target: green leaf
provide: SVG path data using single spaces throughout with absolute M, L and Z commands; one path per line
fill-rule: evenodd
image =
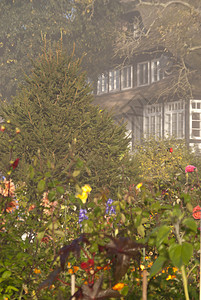
M 48 193 L 48 199 L 49 201 L 53 201 L 55 199 L 56 191 L 54 190 L 50 190 Z
M 63 194 L 64 194 L 65 191 L 63 187 L 61 186 L 57 186 L 56 189 L 58 193 Z
M 2 275 L 1 277 L 4 279 L 6 279 L 10 277 L 12 273 L 11 271 L 5 271 Z
M 35 172 L 33 167 L 31 165 L 30 167 L 30 171 L 29 175 L 31 180 L 34 178 Z
M 186 207 L 189 212 L 193 212 L 193 207 L 191 203 L 187 203 Z
M 19 289 L 15 288 L 17 287 L 11 286 L 10 285 L 6 287 L 6 293 L 12 290 L 15 291 L 19 291 Z
M 122 290 L 120 292 L 121 295 L 126 296 L 128 294 L 129 288 L 128 286 L 124 286 Z
M 170 258 L 175 266 L 179 268 L 184 264 L 188 264 L 189 261 L 193 253 L 193 246 L 189 243 L 185 242 L 181 245 L 177 244 L 172 244 L 169 248 L 169 254 Z
M 184 219 L 182 223 L 187 227 L 193 231 L 196 232 L 197 230 L 197 225 L 195 221 L 191 218 L 186 218 L 188 219 Z
M 80 170 L 75 170 L 72 175 L 73 177 L 77 177 L 80 173 Z
M 168 236 L 170 232 L 170 228 L 166 225 L 162 225 L 164 226 L 160 227 L 157 233 L 156 242 L 156 246 L 159 247 Z
M 37 235 L 37 238 L 39 241 L 40 242 L 44 236 L 45 232 L 46 231 L 41 231 L 43 232 L 39 232 Z
M 155 260 L 155 261 L 153 265 L 151 266 L 150 273 L 150 277 L 152 277 L 161 270 L 164 264 L 167 259 L 166 257 L 160 256 Z
M 137 215 L 137 217 L 135 219 L 135 226 L 137 227 L 141 225 L 142 215 Z
M 42 193 L 45 189 L 46 182 L 44 181 L 46 180 L 40 180 L 38 183 L 38 191 Z
M 138 234 L 142 236 L 143 238 L 145 234 L 145 229 L 143 225 L 141 225 L 137 227 L 137 230 Z

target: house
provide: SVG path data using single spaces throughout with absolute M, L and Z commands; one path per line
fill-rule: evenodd
M 131 146 L 132 148 L 144 138 L 151 136 L 155 136 L 156 138 L 173 137 L 186 140 L 187 145 L 196 147 L 201 150 L 201 98 L 200 81 L 199 76 L 193 83 L 191 93 L 182 93 L 182 87 L 180 87 L 178 82 L 179 70 L 174 66 L 175 59 L 172 54 L 161 46 L 155 51 L 153 44 L 149 46 L 145 44 L 147 51 L 140 51 L 126 62 L 121 61 L 112 69 L 107 70 L 98 76 L 94 82 L 94 89 L 95 99 L 94 104 L 100 106 L 101 108 L 113 111 L 114 117 L 117 122 L 122 120 L 127 123 L 128 132 L 131 134 L 132 139 Z M 123 27 L 127 21 L 127 29 L 131 30 L 137 41 L 143 31 L 142 20 L 139 12 L 134 11 L 124 15 Z M 177 82 L 178 88 L 173 90 L 173 87 Z

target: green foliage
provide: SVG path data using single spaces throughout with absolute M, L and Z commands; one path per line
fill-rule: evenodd
M 5 123 L 6 130 L 1 135 L 2 159 L 0 165 L 2 172 L 5 174 L 10 153 L 9 144 L 10 142 L 12 149 L 13 156 L 20 158 L 19 168 L 17 168 L 13 178 L 17 178 L 21 180 L 27 181 L 27 173 L 30 164 L 38 154 L 41 162 L 40 170 L 43 171 L 43 175 L 38 184 L 38 190 L 43 193 L 48 170 L 43 161 L 49 161 L 52 166 L 52 175 L 63 183 L 67 182 L 67 170 L 71 169 L 72 176 L 70 180 L 76 182 L 78 179 L 82 185 L 87 181 L 92 187 L 107 188 L 114 194 L 123 181 L 121 176 L 122 172 L 122 167 L 126 162 L 129 163 L 127 156 L 129 139 L 126 135 L 126 130 L 124 125 L 121 126 L 114 123 L 112 116 L 105 111 L 100 111 L 98 107 L 94 107 L 92 104 L 93 97 L 89 86 L 86 82 L 86 74 L 81 71 L 80 67 L 81 61 L 74 58 L 73 55 L 67 56 L 59 47 L 56 53 L 45 49 L 43 55 L 41 55 L 37 61 L 33 63 L 32 75 L 26 78 L 26 85 L 22 86 L 21 90 L 13 100 L 12 104 L 5 103 L 1 108 L 1 115 L 5 121 L 9 119 L 10 123 Z M 85 164 L 81 166 L 82 172 L 71 168 L 71 158 L 79 164 L 82 160 Z M 20 128 L 21 132 L 11 139 L 11 133 L 15 127 Z

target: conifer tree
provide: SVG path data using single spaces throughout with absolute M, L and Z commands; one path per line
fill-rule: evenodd
M 67 55 L 60 47 L 55 51 L 45 49 L 43 53 L 33 64 L 32 74 L 26 77 L 26 83 L 19 90 L 17 96 L 14 97 L 11 104 L 6 103 L 2 104 L 0 113 L 5 123 L 5 131 L 1 132 L 1 137 L 0 150 L 2 154 L 2 158 L 0 164 L 1 171 L 5 174 L 8 169 L 8 163 L 10 154 L 9 143 L 12 149 L 12 160 L 19 158 L 19 164 L 15 171 L 12 175 L 21 180 L 25 180 L 28 168 L 33 161 L 35 156 L 39 154 L 41 161 L 50 161 L 54 166 L 53 171 L 53 175 L 65 184 L 66 180 L 67 168 L 69 168 L 69 145 L 73 143 L 74 147 L 74 159 L 83 161 L 86 167 L 80 175 L 79 182 L 86 183 L 100 188 L 105 187 L 114 192 L 121 182 L 121 164 L 124 163 L 124 156 L 128 151 L 129 139 L 126 134 L 126 130 L 124 125 L 117 125 L 109 113 L 101 110 L 93 105 L 93 96 L 85 74 L 80 68 L 81 60 L 74 58 L 73 54 Z M 19 128 L 21 132 L 16 135 L 7 137 L 12 128 Z M 42 163 L 42 168 L 45 173 L 46 165 Z

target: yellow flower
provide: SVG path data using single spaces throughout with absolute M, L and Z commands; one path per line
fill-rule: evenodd
M 141 186 L 142 188 L 143 183 L 142 182 L 140 183 L 136 186 L 136 189 L 140 190 Z
M 113 290 L 117 290 L 117 291 L 121 290 L 124 286 L 126 284 L 122 283 L 117 283 L 116 285 L 112 287 Z
M 83 186 L 82 189 L 83 192 L 90 193 L 92 189 L 88 184 L 87 184 Z
M 142 271 L 145 269 L 145 266 L 141 264 L 140 267 Z
M 87 184 L 83 186 L 82 189 L 82 194 L 77 194 L 76 197 L 80 199 L 82 199 L 80 200 L 84 203 L 86 203 L 87 197 L 88 199 L 88 194 L 91 192 L 92 188 Z
M 174 273 L 178 271 L 178 268 L 174 267 L 173 266 L 173 271 Z
M 177 277 L 174 275 L 170 275 L 166 278 L 167 282 L 169 280 L 171 280 Z
M 40 269 L 35 268 L 34 270 L 33 270 L 35 274 L 40 274 L 41 273 Z

